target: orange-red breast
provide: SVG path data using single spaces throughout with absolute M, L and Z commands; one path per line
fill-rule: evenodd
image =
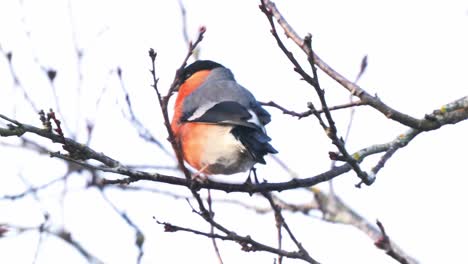
M 185 161 L 204 175 L 219 174 L 232 174 L 249 170 L 257 163 L 265 164 L 264 156 L 269 153 L 278 153 L 270 144 L 271 139 L 267 136 L 264 126 L 271 121 L 270 115 L 256 100 L 250 92 L 236 82 L 231 71 L 220 64 L 209 60 L 199 60 L 188 66 L 183 71 L 181 84 L 178 91 L 171 127 L 176 140 L 181 147 Z

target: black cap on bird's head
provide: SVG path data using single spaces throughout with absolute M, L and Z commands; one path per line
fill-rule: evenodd
M 183 73 L 182 71 L 180 83 L 183 83 L 195 73 L 199 71 L 206 70 L 210 70 L 221 67 L 225 67 L 224 66 L 216 62 L 209 60 L 198 60 L 184 68 Z

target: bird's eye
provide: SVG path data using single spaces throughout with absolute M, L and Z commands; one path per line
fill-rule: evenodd
M 181 82 L 184 82 L 188 79 L 193 75 L 193 72 L 191 71 L 185 71 L 181 76 Z
M 192 76 L 194 74 L 190 72 L 186 73 L 185 73 L 183 77 L 184 77 L 184 80 L 186 80 Z

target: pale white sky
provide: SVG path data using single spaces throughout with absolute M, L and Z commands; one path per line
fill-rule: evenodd
M 135 112 L 152 132 L 169 148 L 151 84 L 148 48 L 158 51 L 157 68 L 161 90 L 168 87 L 186 52 L 181 30 L 180 8 L 177 1 L 71 1 L 71 21 L 68 0 L 19 1 L 0 2 L 0 44 L 4 50 L 13 52 L 14 66 L 24 87 L 40 108 L 56 108 L 50 84 L 33 58 L 41 64 L 59 70 L 55 83 L 62 113 L 80 141 L 85 140 L 84 120 L 95 120 L 96 126 L 91 147 L 127 164 L 172 165 L 173 161 L 153 146 L 140 141 L 121 113 L 124 102 L 118 79 L 108 71 L 121 66 L 125 86 L 134 102 Z M 468 3 L 464 1 L 314 1 L 275 1 L 284 16 L 301 36 L 312 32 L 315 51 L 330 65 L 350 79 L 355 79 L 362 56 L 369 55 L 369 66 L 359 84 L 393 107 L 416 117 L 421 117 L 444 104 L 467 95 L 466 70 L 468 66 Z M 422 134 L 393 157 L 381 171 L 372 186 L 356 190 L 357 177 L 352 173 L 338 177 L 334 182 L 338 195 L 370 221 L 380 219 L 393 239 L 406 251 L 423 263 L 467 263 L 464 239 L 468 234 L 465 208 L 467 177 L 468 121 Z M 260 101 L 272 100 L 295 111 L 305 111 L 307 101 L 318 102 L 313 89 L 301 81 L 270 35 L 268 22 L 258 7 L 259 1 L 188 1 L 183 2 L 187 11 L 188 31 L 193 39 L 200 24 L 208 28 L 201 46 L 200 58 L 218 61 L 231 69 L 240 83 L 252 91 Z M 80 243 L 106 263 L 131 263 L 135 261 L 134 234 L 93 189 L 83 190 L 88 174 L 73 174 L 68 183 L 69 192 L 64 201 L 64 211 L 58 201 L 64 188 L 60 184 L 40 194 L 41 204 L 30 197 L 13 202 L 0 201 L 0 222 L 34 226 L 42 221 L 41 208 L 46 208 L 53 216 L 51 223 L 57 226 L 64 225 Z M 127 212 L 146 234 L 142 263 L 218 263 L 209 239 L 183 233 L 166 233 L 152 218 L 208 231 L 208 226 L 192 212 L 186 202 L 162 195 L 108 190 L 107 194 L 117 207 Z M 326 223 L 317 218 L 285 213 L 286 220 L 311 255 L 323 263 L 396 263 L 373 245 L 373 241 L 352 227 Z M 327 152 L 334 149 L 314 118 L 297 120 L 270 108 L 273 120 L 267 128 L 279 157 L 302 177 L 308 177 L 327 170 L 330 165 Z M 36 186 L 62 175 L 67 170 L 61 162 L 32 152 L 1 147 L 3 181 L 0 187 L 0 195 L 20 193 L 25 188 L 18 174 Z M 362 107 L 357 110 L 348 146 L 351 151 L 391 140 L 406 129 L 368 107 Z M 276 233 L 272 214 L 260 215 L 237 206 L 219 203 L 214 205 L 218 220 L 241 234 L 248 234 L 272 245 L 276 244 Z M 39 125 L 37 117 L 24 100 L 20 89 L 14 87 L 5 58 L 0 57 L 0 112 L 24 122 Z M 38 234 L 29 233 L 0 239 L 0 254 L 7 263 L 31 263 L 37 244 Z M 36 263 L 84 263 L 84 259 L 74 250 L 50 236 L 41 246 Z M 272 263 L 275 256 L 267 253 L 244 253 L 235 243 L 219 242 L 224 263 Z M 321 81 L 330 105 L 345 103 L 349 93 L 322 74 Z M 258 166 L 259 175 L 271 182 L 287 180 L 288 176 L 270 159 L 267 166 Z M 262 199 L 239 194 L 215 193 L 215 197 L 240 199 L 246 203 L 265 205 Z M 307 201 L 311 197 L 304 191 L 281 192 L 283 199 L 298 203 Z M 343 136 L 347 123 L 348 111 L 340 111 L 333 114 Z M 151 187 L 187 194 L 183 188 L 149 182 Z M 79 66 L 74 55 L 74 41 L 85 54 Z M 304 64 L 304 57 L 292 42 L 285 42 Z M 366 168 L 374 166 L 377 158 L 371 158 L 362 165 Z M 106 93 L 97 109 L 96 102 L 104 86 Z M 245 174 L 228 178 L 239 182 L 245 179 Z M 3 137 L 0 142 L 16 143 L 16 139 Z M 60 146 L 39 141 L 47 143 L 51 150 L 60 150 Z M 303 263 L 287 258 L 284 263 Z M 83 78 L 79 82 L 78 67 L 82 70 Z

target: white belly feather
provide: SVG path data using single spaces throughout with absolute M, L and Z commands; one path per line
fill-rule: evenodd
M 244 147 L 240 141 L 236 139 L 232 133 L 230 133 L 232 126 L 228 125 L 222 126 L 216 125 L 216 129 L 212 130 L 202 153 L 201 162 L 203 167 L 208 166 L 208 170 L 213 174 L 232 174 L 246 171 L 252 168 L 255 163 L 245 147 Z

